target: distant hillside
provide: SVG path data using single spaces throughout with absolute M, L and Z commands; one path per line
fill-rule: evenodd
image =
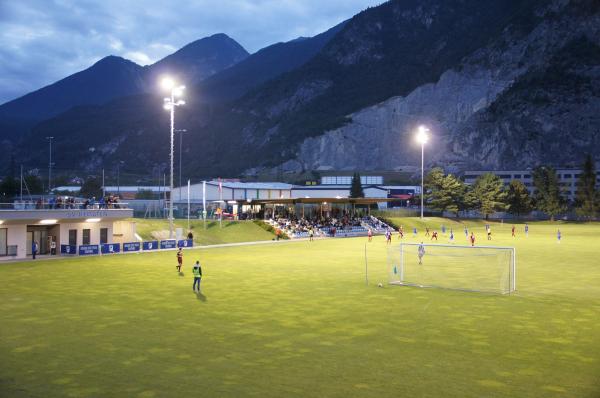
M 57 82 L 9 102 L 0 106 L 0 141 L 7 139 L 14 142 L 19 136 L 28 132 L 30 128 L 39 122 L 55 116 L 76 106 L 103 104 L 113 99 L 156 90 L 158 78 L 165 73 L 171 74 L 192 85 L 246 58 L 249 54 L 237 42 L 223 34 L 217 34 L 188 44 L 178 51 L 147 67 L 142 67 L 128 60 L 114 56 L 106 57 L 84 71 L 76 73 Z
M 185 128 L 185 175 L 194 177 L 254 175 L 275 170 L 282 173 L 302 173 L 317 170 L 391 170 L 419 164 L 420 158 L 413 134 L 418 123 L 429 124 L 432 136 L 428 144 L 426 161 L 459 171 L 468 168 L 532 167 L 542 162 L 560 166 L 579 162 L 582 150 L 600 158 L 598 104 L 600 25 L 600 2 L 591 0 L 393 0 L 364 11 L 319 38 L 297 40 L 264 49 L 187 91 L 186 106 L 177 109 L 176 128 Z M 20 148 L 20 157 L 30 161 L 43 155 L 43 149 L 28 142 L 42 142 L 44 136 L 55 135 L 63 166 L 96 171 L 103 164 L 124 161 L 123 170 L 145 173 L 168 158 L 168 114 L 161 109 L 162 98 L 156 94 L 117 99 L 101 106 L 86 106 L 71 110 L 37 125 Z M 293 61 L 292 53 L 302 55 Z

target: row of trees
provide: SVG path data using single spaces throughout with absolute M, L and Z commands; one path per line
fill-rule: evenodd
M 533 170 L 533 184 L 535 193 L 532 197 L 523 182 L 514 179 L 506 188 L 500 177 L 491 173 L 480 175 L 473 185 L 469 186 L 452 174 L 445 174 L 441 168 L 435 168 L 425 177 L 425 200 L 428 207 L 433 210 L 454 212 L 457 216 L 460 211 L 476 210 L 486 217 L 498 211 L 506 211 L 515 215 L 522 215 L 527 214 L 534 210 L 539 210 L 549 215 L 553 219 L 556 215 L 566 212 L 571 204 L 579 216 L 583 218 L 595 218 L 600 210 L 600 195 L 596 188 L 596 174 L 592 158 L 588 156 L 584 164 L 582 172 L 579 177 L 577 191 L 577 198 L 574 203 L 569 204 L 561 188 L 558 177 L 554 169 L 550 167 L 542 166 Z

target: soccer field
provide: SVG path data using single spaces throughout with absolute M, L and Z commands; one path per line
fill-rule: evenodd
M 241 247 L 188 250 L 184 256 L 184 277 L 175 272 L 175 251 L 152 253 L 0 264 L 0 396 L 7 397 L 500 397 L 599 397 L 600 387 L 600 224 L 532 223 L 528 239 L 523 235 L 523 225 L 517 225 L 518 238 L 510 238 L 510 224 L 492 224 L 493 245 L 516 246 L 518 266 L 517 293 L 511 296 L 394 286 L 376 287 L 377 282 L 387 282 L 386 244 L 380 235 L 367 245 L 370 286 L 365 286 L 365 238 L 289 242 Z M 191 264 L 196 259 L 203 261 L 203 296 L 192 293 Z M 454 228 L 457 244 L 465 244 L 463 224 L 437 219 L 428 221 L 431 228 L 438 229 L 441 222 Z M 393 220 L 404 225 L 408 243 L 424 240 L 422 227 L 417 238 L 412 237 L 412 225 L 420 225 L 417 219 Z M 479 244 L 486 244 L 483 222 L 467 222 L 468 227 L 475 230 Z M 560 245 L 555 238 L 558 226 L 564 236 Z M 440 233 L 440 243 L 446 243 L 448 238 Z

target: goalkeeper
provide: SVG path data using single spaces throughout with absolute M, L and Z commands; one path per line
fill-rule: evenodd
M 418 252 L 419 264 L 422 264 L 422 259 L 425 254 L 425 251 L 424 246 L 422 241 L 418 248 Z

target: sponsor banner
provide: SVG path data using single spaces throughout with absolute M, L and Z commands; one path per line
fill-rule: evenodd
M 77 249 L 76 245 L 60 245 L 60 253 L 62 254 L 73 255 L 77 254 Z
M 184 240 L 179 240 L 177 244 L 178 247 L 182 248 L 186 248 L 193 247 L 193 240 L 191 239 L 186 239 Z
M 79 255 L 95 255 L 99 254 L 99 245 L 80 245 L 79 248 Z
M 157 250 L 159 247 L 158 241 L 149 241 L 147 242 L 143 242 L 143 246 L 142 244 L 143 250 Z
M 176 248 L 177 244 L 177 241 L 175 240 L 164 240 L 160 241 L 160 249 L 171 249 Z
M 118 243 L 114 243 L 110 244 L 102 244 L 101 246 L 101 250 L 102 254 L 106 254 L 119 253 L 120 251 L 120 244 Z
M 131 252 L 140 251 L 141 246 L 140 242 L 130 242 L 128 243 L 123 243 L 123 252 Z

